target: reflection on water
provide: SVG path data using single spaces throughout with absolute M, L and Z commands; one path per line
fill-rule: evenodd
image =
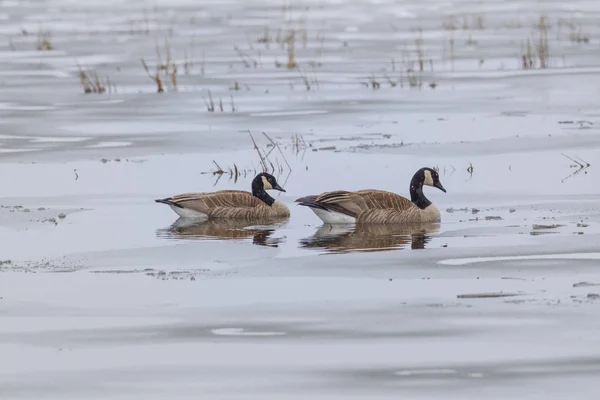
M 300 240 L 300 247 L 305 248 L 323 249 L 332 253 L 343 253 L 359 251 L 364 252 L 369 252 L 404 249 L 424 249 L 431 239 L 431 235 L 439 231 L 439 224 L 416 224 L 414 225 L 343 225 L 339 226 L 325 225 L 319 228 L 313 236 Z
M 253 244 L 263 246 L 277 247 L 283 238 L 271 238 L 277 226 L 287 220 L 287 218 L 273 218 L 250 221 L 214 220 L 210 220 L 199 222 L 191 222 L 182 218 L 180 218 L 168 228 L 157 230 L 156 236 L 162 238 L 182 240 L 240 240 L 251 239 Z

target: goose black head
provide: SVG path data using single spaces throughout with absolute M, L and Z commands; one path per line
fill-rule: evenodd
M 433 169 L 425 167 L 419 170 L 415 175 L 415 179 L 417 176 L 420 182 L 424 185 L 435 187 L 444 192 L 446 192 L 446 190 L 443 186 L 440 181 L 438 172 Z
M 428 167 L 425 167 L 418 170 L 414 175 L 410 183 L 410 189 L 411 201 L 423 210 L 432 204 L 425 196 L 423 192 L 423 186 L 425 185 L 435 187 L 445 192 L 447 191 L 440 182 L 438 172 Z
M 438 172 L 428 167 L 425 167 L 418 170 L 413 177 L 411 181 L 411 190 L 415 190 L 420 188 L 424 185 L 438 188 L 439 189 L 444 192 L 446 192 L 446 190 L 443 186 L 440 181 Z
M 256 176 L 252 182 L 252 187 L 253 193 L 269 190 L 277 190 L 282 192 L 286 192 L 285 189 L 280 186 L 277 182 L 275 177 L 270 174 L 266 173 L 261 173 Z

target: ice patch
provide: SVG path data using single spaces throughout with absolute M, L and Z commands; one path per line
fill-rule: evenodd
M 6 149 L 0 148 L 0 153 L 15 153 L 33 151 L 37 151 L 40 149 Z
M 313 115 L 326 114 L 329 112 L 326 110 L 302 110 L 298 111 L 290 111 L 274 112 L 270 112 L 256 113 L 250 114 L 250 116 L 259 117 L 283 116 L 308 115 Z
M 285 332 L 247 332 L 242 328 L 221 328 L 217 329 L 212 329 L 212 333 L 216 335 L 235 336 L 276 336 L 285 335 Z
M 569 254 L 553 254 L 539 255 L 517 256 L 482 257 L 440 260 L 437 264 L 450 265 L 464 265 L 483 262 L 502 261 L 549 259 L 556 259 L 567 260 L 571 259 L 592 260 L 600 259 L 600 253 L 573 253 Z
M 89 138 L 81 137 L 37 137 L 30 140 L 30 142 L 37 143 L 63 143 L 80 142 L 84 141 L 89 140 Z
M 86 147 L 89 148 L 98 148 L 119 147 L 124 147 L 132 145 L 132 142 L 120 142 L 114 141 L 116 142 L 103 142 L 96 144 L 88 146 Z
M 394 374 L 401 376 L 427 375 L 442 375 L 455 374 L 458 372 L 453 369 L 424 369 L 420 370 L 404 370 L 398 371 Z
M 55 107 L 49 106 L 33 106 L 21 105 L 14 103 L 0 103 L 0 110 L 24 111 L 38 111 L 51 110 L 55 109 Z

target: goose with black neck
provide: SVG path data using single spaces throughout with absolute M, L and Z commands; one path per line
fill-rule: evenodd
M 259 173 L 253 180 L 251 185 L 252 193 L 240 190 L 224 190 L 213 192 L 205 192 L 185 193 L 162 199 L 155 200 L 155 202 L 169 205 L 173 211 L 183 218 L 199 220 L 216 219 L 244 220 L 248 221 L 274 218 L 289 217 L 290 213 L 289 208 L 282 202 L 276 200 L 268 194 L 266 190 L 286 191 L 277 182 L 275 177 L 267 173 Z
M 425 167 L 418 170 L 411 179 L 410 186 L 410 200 L 397 194 L 381 190 L 371 190 L 348 191 L 338 190 L 300 198 L 295 201 L 300 205 L 309 207 L 323 222 L 331 224 L 345 224 L 349 223 L 366 224 L 397 224 L 420 223 L 441 222 L 440 210 L 424 195 L 423 186 L 435 187 L 443 192 L 447 192 L 440 181 L 438 173 L 431 168 Z

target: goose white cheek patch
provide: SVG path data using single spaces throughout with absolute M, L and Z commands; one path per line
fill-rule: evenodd
M 434 183 L 433 180 L 431 173 L 428 169 L 424 173 L 425 176 L 424 185 L 433 186 Z
M 272 189 L 272 186 L 266 178 L 267 177 L 262 176 L 262 180 L 264 188 L 264 190 L 268 190 Z

